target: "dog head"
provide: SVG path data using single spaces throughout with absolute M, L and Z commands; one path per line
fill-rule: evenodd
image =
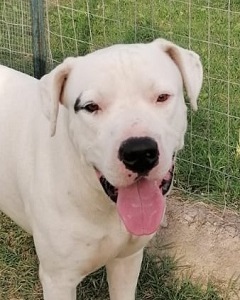
M 186 107 L 183 94 L 184 85 L 193 109 L 197 110 L 197 100 L 202 84 L 202 66 L 197 54 L 162 39 L 158 39 L 148 44 L 117 45 L 94 52 L 83 57 L 69 58 L 40 80 L 41 88 L 43 92 L 44 110 L 51 123 L 51 134 L 55 135 L 59 105 L 62 104 L 67 109 L 69 134 L 76 148 L 90 166 L 95 169 L 106 193 L 116 202 L 121 216 L 129 231 L 138 234 L 149 234 L 156 229 L 152 224 L 163 215 L 163 202 L 159 200 L 165 192 L 163 184 L 173 166 L 173 158 L 176 152 L 183 147 L 187 122 Z M 134 212 L 127 216 L 134 206 L 146 206 L 140 214 L 139 219 L 147 218 L 152 220 L 150 225 L 131 224 Z M 140 226 L 145 228 L 139 232 L 136 228 Z

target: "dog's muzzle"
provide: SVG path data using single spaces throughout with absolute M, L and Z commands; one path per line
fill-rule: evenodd
M 118 188 L 115 187 L 108 182 L 106 178 L 102 175 L 101 176 L 99 180 L 104 190 L 107 195 L 112 201 L 116 203 L 117 202 L 118 192 Z M 172 185 L 174 172 L 174 162 L 166 175 L 159 185 L 159 188 L 164 196 L 168 193 Z
M 125 166 L 129 170 L 136 173 L 140 176 L 145 176 L 158 164 L 159 158 L 159 153 L 158 146 L 155 140 L 149 137 L 132 137 L 122 142 L 121 146 L 120 146 L 118 155 L 119 159 Z
M 174 157 L 171 168 L 161 181 L 148 179 L 148 174 L 159 162 L 159 153 L 157 141 L 149 137 L 134 137 L 123 141 L 119 148 L 118 155 L 119 160 L 124 164 L 127 169 L 136 174 L 135 181 L 130 185 L 122 187 L 115 187 L 107 181 L 107 180 L 101 173 L 99 177 L 102 187 L 111 200 L 116 203 L 116 209 L 128 232 L 137 236 L 146 235 L 150 235 L 157 230 L 163 218 L 165 210 L 165 196 L 168 192 L 172 184 L 174 168 Z
M 138 176 L 134 182 L 129 186 L 117 188 L 110 184 L 102 174 L 100 177 L 100 181 L 105 192 L 111 200 L 115 202 L 117 211 L 127 230 L 130 233 L 137 236 L 150 235 L 156 231 L 160 225 L 164 215 L 165 209 L 165 197 L 172 185 L 174 168 L 174 163 L 164 178 L 160 181 L 149 180 L 144 176 Z

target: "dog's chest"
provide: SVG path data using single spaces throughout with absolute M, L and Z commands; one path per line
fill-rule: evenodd
M 107 264 L 108 262 L 117 257 L 125 257 L 133 254 L 143 248 L 147 243 L 151 237 L 132 237 L 129 233 L 125 232 L 116 232 L 111 234 L 108 233 L 101 236 L 102 237 L 94 238 L 92 237 L 83 241 L 79 241 L 78 245 L 76 245 L 79 250 L 79 254 L 75 259 L 75 263 L 79 265 L 79 269 L 81 269 L 81 275 L 85 276 L 94 271 Z

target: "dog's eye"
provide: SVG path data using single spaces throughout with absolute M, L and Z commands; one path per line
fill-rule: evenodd
M 81 105 L 80 99 L 78 98 L 75 103 L 74 105 L 74 109 L 75 113 L 76 113 L 81 110 L 84 110 L 90 113 L 96 112 L 96 111 L 100 110 L 100 108 L 97 104 L 93 102 L 89 102 L 84 105 Z
M 157 102 L 165 102 L 167 100 L 169 100 L 167 99 L 171 96 L 168 94 L 160 94 L 157 99 Z
M 100 107 L 95 103 L 91 103 L 87 104 L 81 108 L 83 109 L 90 113 L 96 112 L 96 111 L 100 110 Z

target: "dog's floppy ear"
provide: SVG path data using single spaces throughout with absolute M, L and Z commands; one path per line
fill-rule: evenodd
M 191 106 L 194 110 L 197 110 L 197 99 L 201 89 L 203 77 L 203 70 L 199 55 L 192 51 L 185 49 L 174 44 L 164 39 L 158 39 L 153 42 L 159 44 L 163 51 L 167 53 L 175 63 L 179 69 L 181 73 L 186 91 L 188 96 L 190 100 Z
M 39 82 L 40 84 L 40 89 L 43 107 L 43 111 L 50 122 L 50 130 L 51 136 L 55 136 L 57 120 L 59 105 L 61 102 L 63 105 L 63 100 L 62 98 L 65 84 L 69 74 L 73 66 L 75 58 L 70 57 L 66 59 L 65 58 L 64 62 L 59 65 L 50 72 L 42 77 Z

